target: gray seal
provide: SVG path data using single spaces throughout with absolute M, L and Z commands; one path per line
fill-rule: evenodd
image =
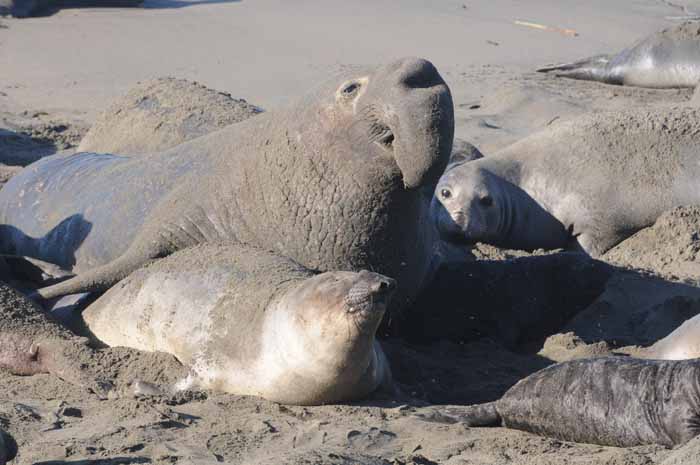
M 190 377 L 177 384 L 179 388 L 199 387 L 243 395 L 255 395 L 284 404 L 315 405 L 361 399 L 381 386 L 389 389 L 392 385 L 389 365 L 375 335 L 396 285 L 394 280 L 369 271 L 312 273 L 293 262 L 273 254 L 244 247 L 207 245 L 186 249 L 137 271 L 109 290 L 82 313 L 89 332 L 106 345 L 172 353 L 191 370 Z
M 653 88 L 671 88 L 694 87 L 700 80 L 700 22 L 685 22 L 679 25 L 665 29 L 639 41 L 631 46 L 614 55 L 600 55 L 574 62 L 543 67 L 536 71 L 543 72 L 553 72 L 558 76 L 576 79 L 598 81 L 611 84 Z
M 598 113 L 555 124 L 488 157 L 457 165 L 447 170 L 438 183 L 432 203 L 431 215 L 444 240 L 460 243 L 482 242 L 506 248 L 530 250 L 538 249 L 579 248 L 594 256 L 599 255 L 642 228 L 652 225 L 662 213 L 674 207 L 700 203 L 700 187 L 696 181 L 700 176 L 700 142 L 696 136 L 700 128 L 700 111 L 692 108 L 673 108 L 661 111 L 642 109 L 611 113 Z
M 0 0 L 0 16 L 6 15 L 10 15 L 14 17 L 21 18 L 46 14 L 51 11 L 62 8 L 89 7 L 134 7 L 142 4 L 144 0 L 41 0 Z
M 623 447 L 628 447 L 646 444 L 656 444 L 672 447 L 683 444 L 700 433 L 700 400 L 697 395 L 700 376 L 700 360 L 669 361 L 643 360 L 621 357 L 606 357 L 571 361 L 553 365 L 537 372 L 520 381 L 512 387 L 497 401 L 473 406 L 438 408 L 433 420 L 462 421 L 471 426 L 503 426 L 569 441 Z
M 450 156 L 454 128 L 453 109 L 450 91 L 431 62 L 408 57 L 380 67 L 347 70 L 283 110 L 267 112 L 159 153 L 136 157 L 89 153 L 48 157 L 29 166 L 10 180 L 0 193 L 0 249 L 9 253 L 37 258 L 74 271 L 78 276 L 39 291 L 43 298 L 107 288 L 147 262 L 200 243 L 238 243 L 269 250 L 317 271 L 370 269 L 398 280 L 396 303 L 404 306 L 416 293 L 433 268 L 434 233 L 428 219 L 425 189 L 432 191 Z

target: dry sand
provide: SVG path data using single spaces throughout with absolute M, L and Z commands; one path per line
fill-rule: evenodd
M 671 211 L 653 225 L 606 254 L 609 264 L 566 253 L 525 253 L 480 246 L 474 252 L 477 262 L 447 266 L 413 308 L 393 317 L 382 329 L 383 341 L 403 395 L 393 398 L 378 396 L 361 404 L 314 407 L 285 407 L 258 399 L 207 392 L 190 392 L 147 398 L 133 398 L 130 385 L 137 378 L 167 386 L 184 373 L 172 356 L 116 348 L 102 350 L 79 360 L 99 377 L 112 379 L 120 394 L 107 399 L 50 375 L 19 377 L 0 372 L 0 426 L 15 436 L 21 451 L 14 463 L 341 464 L 687 464 L 700 463 L 700 438 L 673 452 L 656 446 L 614 448 L 564 442 L 500 428 L 469 428 L 425 422 L 412 415 L 413 409 L 425 404 L 482 402 L 495 399 L 518 379 L 556 360 L 611 353 L 637 353 L 700 311 L 698 263 L 700 211 L 694 207 Z M 379 63 L 407 54 L 428 57 L 438 66 L 454 93 L 458 136 L 474 143 L 487 154 L 556 120 L 585 112 L 639 105 L 660 106 L 688 101 L 690 90 L 646 90 L 559 79 L 531 72 L 536 66 L 619 50 L 638 38 L 673 23 L 664 17 L 700 12 L 700 2 L 638 0 L 633 2 L 516 0 L 372 1 L 205 1 L 147 0 L 145 9 L 70 9 L 49 17 L 20 20 L 0 19 L 0 181 L 38 157 L 63 150 L 73 150 L 97 116 L 138 81 L 166 76 L 190 79 L 269 109 L 300 94 L 334 68 L 357 63 Z M 515 19 L 577 30 L 576 37 L 514 25 Z

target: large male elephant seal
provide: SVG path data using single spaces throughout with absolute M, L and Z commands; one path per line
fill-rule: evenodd
M 431 269 L 433 240 L 424 190 L 433 188 L 449 159 L 454 126 L 450 91 L 432 64 L 422 59 L 406 58 L 377 68 L 348 70 L 287 108 L 269 112 L 147 157 L 131 157 L 89 153 L 48 157 L 25 168 L 0 191 L 1 249 L 10 253 L 34 257 L 72 269 L 78 276 L 40 291 L 41 298 L 107 288 L 148 261 L 199 243 L 240 243 L 269 250 L 318 271 L 370 269 L 399 280 L 397 296 L 400 305 L 415 294 Z M 70 234 L 49 232 L 60 223 Z
M 570 441 L 624 447 L 646 444 L 658 444 L 670 447 L 685 443 L 700 433 L 700 399 L 697 395 L 700 376 L 700 360 L 668 361 L 646 360 L 618 357 L 607 357 L 572 361 L 553 365 L 537 372 L 520 381 L 512 387 L 497 401 L 473 406 L 439 408 L 435 420 L 460 420 L 471 426 L 503 426 Z
M 395 287 L 395 280 L 365 270 L 359 273 L 334 271 L 315 275 L 291 261 L 266 252 L 238 246 L 208 246 L 187 248 L 135 272 L 107 292 L 83 312 L 84 321 L 92 334 L 108 345 L 171 353 L 192 369 L 191 381 L 199 387 L 222 390 L 230 393 L 260 396 L 280 403 L 312 405 L 359 399 L 381 386 L 390 387 L 391 379 L 389 365 L 374 336 Z
M 679 25 L 665 29 L 642 40 L 615 55 L 600 55 L 570 63 L 547 66 L 537 70 L 541 72 L 553 72 L 558 76 L 576 79 L 599 81 L 611 84 L 656 88 L 695 87 L 700 80 L 700 22 L 686 22 Z
M 570 246 L 580 247 L 593 256 L 601 254 L 638 230 L 651 225 L 665 211 L 677 206 L 700 203 L 700 139 L 700 110 L 689 108 L 673 108 L 662 112 L 643 109 L 587 115 L 570 121 L 560 123 L 511 145 L 491 156 L 454 166 L 443 175 L 435 191 L 431 213 L 444 239 L 459 242 L 483 242 L 514 249 L 552 249 Z

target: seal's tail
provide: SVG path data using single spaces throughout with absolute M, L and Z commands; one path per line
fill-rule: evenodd
M 548 73 L 553 72 L 557 76 L 575 79 L 599 81 L 609 81 L 610 79 L 607 70 L 607 66 L 611 59 L 610 55 L 597 55 L 592 57 L 569 63 L 551 65 L 539 68 L 535 71 Z

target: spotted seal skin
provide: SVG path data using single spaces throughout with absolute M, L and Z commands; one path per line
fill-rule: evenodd
M 610 84 L 655 88 L 672 88 L 695 87 L 700 80 L 700 24 L 696 22 L 685 22 L 681 24 L 661 31 L 643 39 L 615 55 L 600 55 L 575 62 L 544 67 L 536 70 L 540 72 L 552 72 L 558 76 L 576 79 L 598 81 Z
M 427 216 L 428 203 L 423 191 L 433 188 L 449 159 L 454 129 L 453 109 L 450 91 L 433 65 L 423 59 L 407 58 L 379 67 L 347 70 L 285 109 L 271 111 L 159 153 L 136 157 L 89 153 L 48 157 L 25 168 L 0 191 L 1 249 L 19 255 L 32 256 L 73 270 L 78 276 L 38 292 L 43 298 L 107 288 L 146 262 L 199 243 L 240 243 L 269 250 L 318 271 L 370 269 L 397 279 L 399 286 L 395 303 L 403 305 L 414 296 L 433 268 L 434 233 Z M 68 233 L 51 233 L 60 224 Z
M 462 421 L 471 426 L 503 426 L 569 441 L 623 447 L 628 447 L 646 444 L 656 444 L 672 447 L 683 444 L 700 433 L 700 360 L 669 361 L 643 360 L 621 357 L 607 357 L 572 361 L 556 364 L 539 371 L 518 382 L 497 401 L 474 406 L 441 408 L 425 416 L 441 421 Z
M 396 286 L 395 280 L 370 272 L 330 272 L 315 274 L 288 260 L 269 253 L 238 246 L 206 246 L 186 249 L 135 272 L 107 292 L 83 312 L 83 318 L 91 334 L 107 345 L 171 353 L 191 369 L 191 375 L 178 386 L 183 388 L 194 386 L 245 395 L 254 395 L 285 404 L 312 405 L 360 399 L 382 386 L 390 388 L 392 384 L 389 364 L 374 336 Z
M 455 243 L 483 242 L 502 247 L 525 250 L 566 248 L 581 249 L 593 256 L 598 256 L 637 231 L 654 223 L 662 213 L 674 207 L 700 203 L 700 187 L 697 182 L 700 172 L 700 143 L 697 136 L 700 131 L 700 110 L 693 108 L 673 108 L 661 111 L 638 109 L 612 113 L 598 113 L 555 124 L 492 155 L 449 168 L 438 183 L 431 207 L 431 215 L 443 239 Z

